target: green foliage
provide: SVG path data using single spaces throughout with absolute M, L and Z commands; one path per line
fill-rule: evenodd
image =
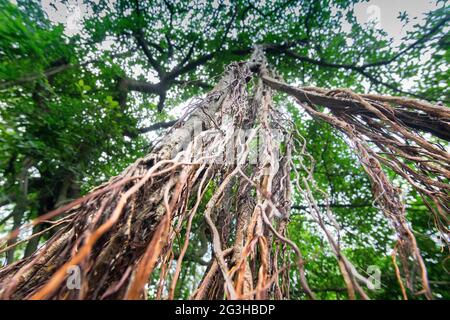
M 80 196 L 80 189 L 84 192 L 113 175 L 117 173 L 143 152 L 144 141 L 138 138 L 130 139 L 123 135 L 134 130 L 137 121 L 132 110 L 121 110 L 111 96 L 111 88 L 98 81 L 92 70 L 69 67 L 66 72 L 48 74 L 47 70 L 79 63 L 77 48 L 64 34 L 62 25 L 53 26 L 45 17 L 43 11 L 31 12 L 23 11 L 7 1 L 2 1 L 0 15 L 1 35 L 1 53 L 0 78 L 5 86 L 0 92 L 0 175 L 2 182 L 0 189 L 2 195 L 17 204 L 18 178 L 26 162 L 29 169 L 27 198 L 22 200 L 28 203 L 25 220 L 50 210 L 60 202 Z M 26 8 L 32 5 L 27 2 Z

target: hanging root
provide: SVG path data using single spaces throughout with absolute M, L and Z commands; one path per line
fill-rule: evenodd
M 173 239 L 186 217 L 195 215 L 198 205 L 189 209 L 189 199 L 195 194 L 202 196 L 209 181 L 215 177 L 210 168 L 221 170 L 215 163 L 223 156 L 222 152 L 231 137 L 223 137 L 221 132 L 217 135 L 217 126 L 225 128 L 232 125 L 231 121 L 239 121 L 247 111 L 242 98 L 251 72 L 245 63 L 237 63 L 229 66 L 222 79 L 211 93 L 196 105 L 186 121 L 174 128 L 165 141 L 150 154 L 129 167 L 120 175 L 111 179 L 108 183 L 94 190 L 86 196 L 66 206 L 49 213 L 34 221 L 31 226 L 66 212 L 65 225 L 41 248 L 33 255 L 5 268 L 0 271 L 0 294 L 2 299 L 61 299 L 142 298 L 144 288 L 153 269 L 170 255 Z M 69 290 L 66 284 L 67 275 L 75 266 L 81 271 L 81 290 Z M 236 114 L 235 119 L 225 119 L 221 114 Z M 21 230 L 14 230 L 7 238 L 14 238 Z
M 378 203 L 396 231 L 397 243 L 393 255 L 393 260 L 404 298 L 407 298 L 395 259 L 397 251 L 403 267 L 403 271 L 407 286 L 413 294 L 423 294 L 429 299 L 433 298 L 429 284 L 426 268 L 411 228 L 406 219 L 405 207 L 400 197 L 401 190 L 393 186 L 383 169 L 382 164 L 393 170 L 419 192 L 427 206 L 433 214 L 436 227 L 447 244 L 449 240 L 448 217 L 450 201 L 448 180 L 450 176 L 449 165 L 450 155 L 441 144 L 428 141 L 419 134 L 416 129 L 432 133 L 446 139 L 446 134 L 436 133 L 438 128 L 449 131 L 450 127 L 450 111 L 446 108 L 410 99 L 372 95 L 358 95 L 348 90 L 336 90 L 328 91 L 317 88 L 295 88 L 269 77 L 264 77 L 265 82 L 296 97 L 299 104 L 314 118 L 323 120 L 343 132 L 347 137 L 349 143 L 358 156 L 372 183 L 373 193 Z M 421 288 L 414 288 L 410 270 L 415 267 L 420 270 Z M 321 112 L 317 105 L 322 105 L 330 109 L 332 114 Z M 424 124 L 421 119 L 434 119 Z

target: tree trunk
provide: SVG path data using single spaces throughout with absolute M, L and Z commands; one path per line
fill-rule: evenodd
M 40 299 L 44 298 L 65 299 L 142 298 L 144 284 L 161 251 L 167 250 L 170 224 L 178 219 L 174 214 L 186 205 L 186 201 L 178 198 L 190 189 L 194 189 L 204 175 L 209 175 L 207 165 L 192 162 L 201 146 L 196 146 L 190 141 L 219 123 L 222 117 L 221 113 L 231 106 L 237 90 L 242 91 L 251 74 L 247 63 L 234 63 L 227 68 L 223 77 L 207 97 L 198 104 L 186 121 L 178 124 L 155 151 L 137 161 L 118 176 L 111 179 L 108 183 L 97 188 L 88 195 L 70 204 L 39 217 L 39 222 L 66 211 L 66 217 L 74 217 L 60 230 L 36 253 L 0 271 L 1 287 L 1 298 L 28 299 Z M 70 270 L 80 270 L 82 287 L 78 290 L 69 290 L 64 282 Z

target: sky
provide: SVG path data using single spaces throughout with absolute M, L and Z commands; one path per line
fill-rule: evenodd
M 424 17 L 424 12 L 432 10 L 436 7 L 435 1 L 427 0 L 371 0 L 355 5 L 355 13 L 360 23 L 364 23 L 373 20 L 377 20 L 379 26 L 387 32 L 389 36 L 393 37 L 396 44 L 416 22 L 421 22 Z M 63 5 L 59 1 L 49 0 L 42 0 L 42 4 L 48 14 L 50 19 L 56 22 L 64 23 L 66 28 L 66 34 L 70 35 L 76 33 L 80 29 L 79 21 L 84 15 L 88 13 L 89 9 L 78 0 L 68 0 L 69 6 Z M 397 17 L 401 11 L 406 11 L 411 18 L 412 22 L 407 28 L 402 28 L 402 24 Z

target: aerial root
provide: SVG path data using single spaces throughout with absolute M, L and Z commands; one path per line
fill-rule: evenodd
M 398 253 L 401 259 L 404 273 L 408 287 L 413 292 L 423 293 L 429 300 L 433 298 L 429 284 L 426 268 L 414 235 L 406 219 L 405 206 L 400 197 L 401 191 L 394 187 L 388 178 L 381 164 L 383 164 L 402 176 L 414 188 L 418 191 L 431 211 L 434 215 L 437 229 L 443 234 L 443 239 L 448 239 L 448 216 L 450 199 L 448 191 L 442 190 L 450 188 L 448 184 L 443 182 L 448 176 L 448 162 L 450 155 L 438 145 L 424 139 L 416 132 L 406 127 L 395 117 L 388 117 L 381 110 L 391 110 L 390 114 L 394 116 L 394 109 L 384 102 L 399 103 L 410 108 L 420 106 L 420 110 L 429 112 L 435 115 L 448 112 L 419 102 L 412 102 L 406 99 L 382 98 L 373 95 L 367 96 L 357 95 L 347 90 L 337 90 L 330 92 L 320 92 L 336 96 L 343 95 L 356 101 L 370 112 L 380 117 L 378 122 L 363 116 L 354 115 L 332 109 L 332 114 L 325 114 L 312 105 L 299 102 L 305 110 L 315 118 L 323 120 L 341 131 L 347 136 L 350 146 L 354 149 L 371 181 L 373 192 L 377 202 L 395 230 L 398 238 L 398 242 L 393 253 L 393 261 L 403 296 L 407 298 L 394 255 Z M 422 288 L 420 290 L 413 288 L 409 270 L 411 267 L 410 258 L 420 271 Z M 370 148 L 372 143 L 376 148 Z

